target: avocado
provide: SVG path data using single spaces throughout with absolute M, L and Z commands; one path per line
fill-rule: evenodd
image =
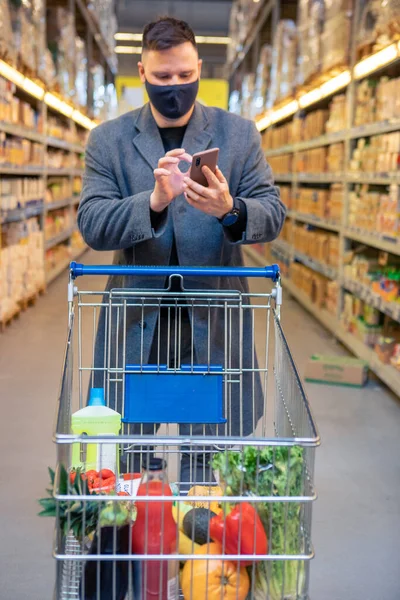
M 205 508 L 195 508 L 187 512 L 183 520 L 183 530 L 186 536 L 188 537 L 196 543 L 200 545 L 204 545 L 210 541 L 209 534 L 209 525 L 210 519 L 217 515 L 212 511 Z

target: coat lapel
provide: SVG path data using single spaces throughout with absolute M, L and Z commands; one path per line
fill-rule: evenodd
M 153 170 L 157 168 L 159 159 L 165 154 L 161 138 L 157 125 L 151 112 L 150 105 L 146 104 L 139 113 L 135 124 L 138 134 L 133 138 L 133 143 L 137 149 Z M 208 124 L 208 120 L 204 110 L 200 104 L 196 102 L 195 109 L 186 130 L 183 142 L 183 146 L 188 154 L 192 154 L 205 150 L 209 147 L 212 138 L 210 134 L 207 130 Z
M 159 159 L 165 154 L 161 137 L 159 133 L 157 125 L 151 112 L 150 105 L 146 103 L 139 113 L 135 124 L 136 128 L 139 132 L 133 139 L 133 143 L 137 149 L 153 170 L 157 168 Z
M 186 130 L 183 142 L 183 148 L 191 155 L 206 150 L 211 143 L 212 138 L 210 133 L 207 130 L 209 123 L 205 111 L 200 103 L 196 102 L 195 109 Z

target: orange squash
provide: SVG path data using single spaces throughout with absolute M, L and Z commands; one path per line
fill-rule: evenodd
M 185 600 L 245 600 L 250 588 L 250 580 L 246 568 L 243 567 L 239 569 L 235 564 L 229 561 L 211 558 L 205 558 L 186 562 L 181 574 L 181 587 Z M 212 555 L 217 555 L 222 554 L 222 548 L 217 544 L 211 543 L 202 546 L 195 551 L 195 554 Z

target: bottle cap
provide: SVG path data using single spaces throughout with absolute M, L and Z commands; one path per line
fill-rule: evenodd
M 144 459 L 142 463 L 142 467 L 144 470 L 153 471 L 161 471 L 166 469 L 167 465 L 166 461 L 161 458 L 153 457 L 149 458 L 144 458 Z
M 92 388 L 90 391 L 90 398 L 89 396 L 88 406 L 106 406 L 105 398 L 104 393 L 104 389 L 102 388 Z

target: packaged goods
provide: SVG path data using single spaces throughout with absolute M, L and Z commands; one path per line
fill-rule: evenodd
M 290 275 L 291 280 L 296 287 L 301 290 L 316 307 L 321 309 L 325 308 L 328 279 L 303 265 L 295 262 L 291 264 Z
M 269 163 L 274 173 L 278 174 L 282 174 L 291 173 L 292 169 L 292 157 L 291 153 L 286 155 L 281 155 L 277 157 L 269 157 Z
M 294 169 L 296 172 L 313 173 L 321 173 L 326 172 L 327 162 L 327 151 L 326 147 L 317 148 L 305 151 L 299 152 L 295 155 L 294 164 Z
M 9 5 L 8 0 L 0 0 L 0 57 L 10 63 L 11 65 L 16 66 L 17 56 L 17 52 L 14 40 Z
M 364 386 L 368 378 L 368 364 L 364 361 L 355 358 L 344 356 L 331 356 L 313 355 L 309 360 L 306 367 L 305 376 L 305 380 L 310 382 L 359 387 Z
M 353 171 L 360 171 L 380 173 L 397 172 L 400 162 L 400 132 L 391 133 L 373 136 L 369 139 L 361 138 L 357 140 L 357 145 L 353 152 L 349 167 Z
M 344 169 L 344 142 L 339 142 L 339 143 L 328 146 L 327 158 L 326 159 L 327 171 L 334 173 L 342 172 Z
M 290 20 L 283 20 L 279 22 L 274 38 L 270 91 L 268 101 L 268 107 L 272 107 L 277 102 L 292 94 L 295 83 L 296 55 L 296 45 L 297 41 L 296 26 L 294 22 Z
M 357 38 L 357 47 L 359 58 L 369 54 L 387 45 L 393 40 L 398 38 L 400 31 L 400 7 L 399 0 L 388 0 L 384 2 L 380 0 L 363 0 L 361 8 L 361 17 L 358 29 Z
M 339 236 L 322 230 L 317 230 L 314 226 L 308 225 L 295 225 L 293 228 L 293 244 L 296 250 L 323 264 L 337 268 L 339 263 Z
M 350 54 L 351 30 L 351 12 L 341 11 L 331 18 L 325 19 L 323 27 L 323 32 L 321 36 L 322 56 L 322 66 L 323 72 L 338 66 L 346 66 L 349 64 Z
M 329 106 L 329 117 L 325 125 L 325 129 L 326 133 L 330 133 L 346 129 L 347 125 L 347 103 L 345 94 L 339 94 L 334 96 Z
M 254 111 L 256 115 L 261 113 L 266 109 L 268 93 L 270 86 L 270 77 L 272 61 L 272 46 L 266 44 L 261 47 L 259 63 L 257 67 L 255 84 L 254 95 Z
M 298 49 L 297 84 L 301 85 L 306 82 L 314 75 L 320 71 L 322 60 L 322 32 L 324 12 L 324 5 L 323 0 L 305 0 L 299 9 L 298 32 Z

